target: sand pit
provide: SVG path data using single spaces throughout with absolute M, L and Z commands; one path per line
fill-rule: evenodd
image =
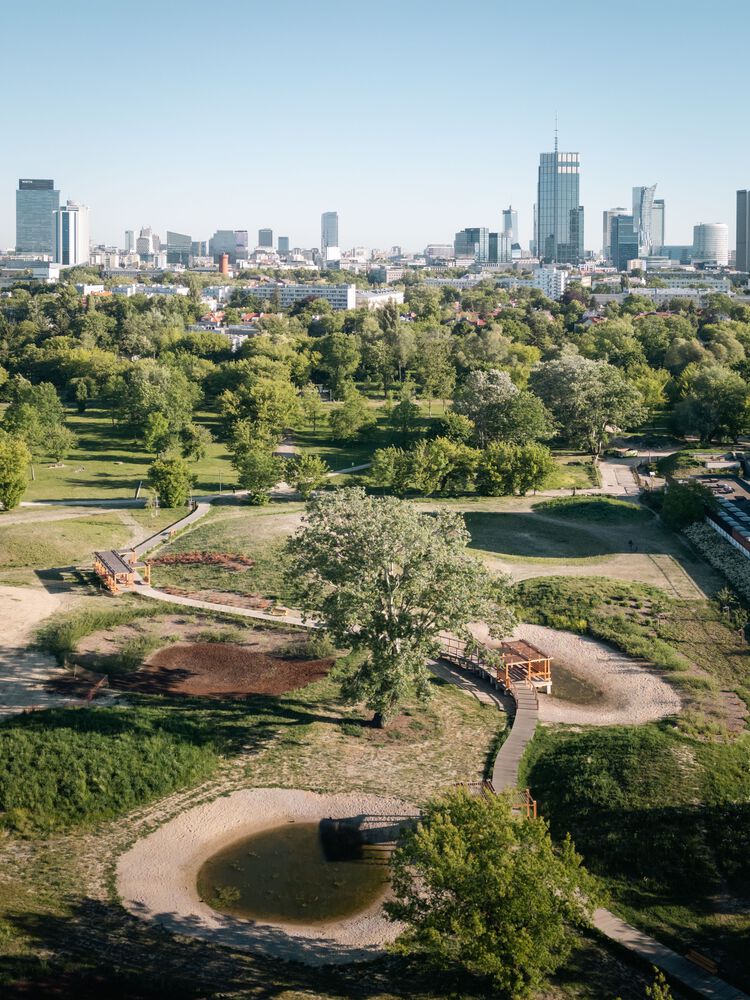
M 309 660 L 274 657 L 234 643 L 208 642 L 177 643 L 163 648 L 152 654 L 136 673 L 111 678 L 113 686 L 145 693 L 172 694 L 203 697 L 229 697 L 240 698 L 256 695 L 277 695 L 303 687 L 326 676 L 333 665 L 333 659 Z
M 516 628 L 514 636 L 531 642 L 552 656 L 553 696 L 539 696 L 539 718 L 541 722 L 598 725 L 639 724 L 676 714 L 682 709 L 681 700 L 675 689 L 662 678 L 655 669 L 616 650 L 612 647 L 593 639 L 537 625 L 523 624 Z M 597 691 L 597 696 L 586 705 L 554 697 L 555 666 L 561 666 Z
M 117 888 L 124 906 L 137 917 L 158 923 L 174 933 L 198 937 L 222 946 L 244 949 L 272 957 L 318 965 L 374 959 L 398 935 L 400 927 L 385 919 L 380 902 L 352 917 L 330 923 L 308 926 L 260 923 L 219 914 L 199 899 L 196 884 L 197 873 L 206 859 L 233 842 L 251 834 L 286 823 L 361 816 L 405 817 L 418 815 L 416 808 L 394 799 L 354 794 L 324 795 L 304 791 L 280 789 L 245 789 L 185 812 L 141 840 L 119 859 L 117 870 Z

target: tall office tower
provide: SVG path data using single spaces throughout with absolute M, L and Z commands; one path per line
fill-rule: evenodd
M 484 227 L 476 228 L 465 229 L 456 233 L 454 240 L 454 253 L 457 258 L 473 258 L 479 263 L 489 262 L 489 229 Z
M 161 242 L 157 234 L 152 231 L 151 227 L 143 227 L 140 231 L 139 236 L 136 238 L 135 245 L 136 252 L 142 257 L 149 257 L 160 252 Z
M 509 236 L 511 244 L 518 243 L 518 223 L 517 210 L 512 209 L 512 205 L 509 208 L 502 211 L 502 233 Z
M 656 184 L 649 186 L 637 186 L 632 188 L 632 206 L 633 222 L 635 230 L 638 235 L 639 247 L 639 255 L 644 256 L 650 256 L 653 250 L 653 207 Z
M 236 240 L 235 231 L 231 230 L 217 230 L 211 238 L 209 242 L 209 255 L 213 257 L 216 263 L 220 263 L 222 254 L 227 253 L 230 263 L 234 264 L 236 261 Z
M 193 243 L 192 236 L 173 232 L 167 231 L 166 237 L 167 241 L 166 246 L 167 264 L 181 264 L 185 266 L 189 265 L 190 257 L 193 256 Z
M 50 179 L 19 179 L 16 195 L 16 251 L 27 253 L 54 254 L 55 234 L 54 213 L 59 209 L 59 190 L 54 189 L 54 181 Z
M 627 215 L 629 211 L 624 207 L 617 207 L 603 211 L 603 235 L 602 254 L 605 259 L 611 259 L 611 231 L 613 218 L 617 216 Z
M 488 238 L 488 263 L 509 263 L 512 259 L 512 249 L 511 236 L 510 232 L 506 232 L 496 233 L 490 232 Z
M 326 252 L 329 247 L 338 248 L 339 246 L 338 216 L 337 212 L 324 212 L 321 217 L 321 254 L 324 259 L 326 258 Z
M 638 259 L 639 241 L 633 215 L 619 214 L 612 217 L 610 235 L 610 258 L 618 271 L 626 271 L 628 261 Z
M 133 230 L 125 230 L 125 243 L 124 248 L 126 253 L 131 253 L 135 252 L 135 236 Z
M 62 265 L 69 266 L 88 264 L 89 260 L 89 210 L 87 206 L 68 200 L 65 206 L 56 210 L 54 214 L 55 238 L 54 260 Z
M 654 199 L 652 211 L 652 224 L 651 228 L 652 242 L 652 254 L 660 254 L 665 244 L 665 204 L 663 199 Z
M 720 266 L 728 266 L 728 228 L 726 224 L 708 224 L 702 223 L 693 227 L 693 251 L 692 258 L 694 263 L 714 264 Z
M 258 247 L 265 248 L 273 248 L 273 232 L 271 228 L 258 229 Z
M 277 242 L 277 252 L 281 255 L 288 255 L 290 251 L 290 241 L 289 237 L 285 236 L 279 236 Z
M 750 271 L 750 189 L 737 190 L 736 240 L 736 251 L 735 266 L 738 271 L 745 272 Z
M 536 253 L 544 263 L 578 263 L 584 258 L 584 211 L 579 198 L 580 160 L 578 152 L 559 152 L 556 135 L 554 152 L 540 154 L 538 177 L 536 241 Z

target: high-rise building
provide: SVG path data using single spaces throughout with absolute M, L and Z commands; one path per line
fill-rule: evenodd
M 54 181 L 50 179 L 19 179 L 16 195 L 16 252 L 28 253 L 54 254 L 55 232 L 54 213 L 59 209 L 59 190 L 54 189 Z
M 736 249 L 735 266 L 738 271 L 745 272 L 750 272 L 750 190 L 737 190 L 736 242 Z
M 634 228 L 638 236 L 639 250 L 639 256 L 650 256 L 653 251 L 653 207 L 656 184 L 649 186 L 635 186 L 632 190 L 632 211 Z
M 290 250 L 290 241 L 289 237 L 285 236 L 279 236 L 277 240 L 277 252 L 281 255 L 288 255 Z
M 54 214 L 55 238 L 54 260 L 65 266 L 88 264 L 89 260 L 89 211 L 87 206 L 68 200 L 65 206 L 56 210 Z
M 605 259 L 611 259 L 611 237 L 612 219 L 616 216 L 628 215 L 628 210 L 624 207 L 617 207 L 603 211 L 603 235 L 602 254 Z
M 217 230 L 210 239 L 209 244 L 209 255 L 213 257 L 216 263 L 220 263 L 222 254 L 227 253 L 229 260 L 232 264 L 236 262 L 236 238 L 234 230 Z
M 273 231 L 269 228 L 258 229 L 258 247 L 265 248 L 273 248 Z
M 638 259 L 639 239 L 632 215 L 620 214 L 612 217 L 611 224 L 610 249 L 610 257 L 615 268 L 620 271 L 626 270 L 628 261 Z
M 654 199 L 652 211 L 652 223 L 651 227 L 652 243 L 652 254 L 661 254 L 662 249 L 665 244 L 665 203 L 663 199 Z
M 489 232 L 488 241 L 488 263 L 509 263 L 512 259 L 512 239 L 510 231 L 498 233 Z
M 708 224 L 702 223 L 694 226 L 693 231 L 693 251 L 692 258 L 694 263 L 714 264 L 718 266 L 728 266 L 728 228 L 726 224 Z
M 489 229 L 485 227 L 475 228 L 465 229 L 456 233 L 454 240 L 454 253 L 457 258 L 473 258 L 479 263 L 489 262 Z
M 577 263 L 584 259 L 584 212 L 580 202 L 579 188 L 580 174 L 580 160 L 578 152 L 559 152 L 556 137 L 554 151 L 540 154 L 538 177 L 537 211 L 535 249 L 541 260 L 546 263 Z
M 161 246 L 161 242 L 157 234 L 152 231 L 151 227 L 142 227 L 135 243 L 136 252 L 143 258 L 152 257 L 160 252 Z
M 338 215 L 337 212 L 324 212 L 321 217 L 321 255 L 326 260 L 326 250 L 330 247 L 339 247 Z
M 167 264 L 181 264 L 185 266 L 189 265 L 190 257 L 193 256 L 193 243 L 192 236 L 173 232 L 167 231 L 166 238 L 167 242 L 166 246 Z
M 125 230 L 125 243 L 124 248 L 126 253 L 131 253 L 135 252 L 135 236 L 133 230 Z
M 247 260 L 249 253 L 249 235 L 247 230 L 239 230 L 234 231 L 235 241 L 235 249 L 234 260 Z
M 502 211 L 502 234 L 509 235 L 511 244 L 518 243 L 518 221 L 517 210 L 512 209 L 512 206 L 507 207 L 509 208 Z

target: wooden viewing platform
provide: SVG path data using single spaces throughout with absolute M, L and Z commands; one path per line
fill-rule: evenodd
M 513 685 L 526 681 L 535 689 L 541 689 L 551 694 L 551 658 L 537 647 L 524 640 L 504 640 L 499 647 L 489 647 L 473 646 L 453 636 L 442 634 L 441 638 L 441 656 L 451 662 L 470 669 L 479 668 L 491 681 L 500 683 L 506 692 L 513 693 Z

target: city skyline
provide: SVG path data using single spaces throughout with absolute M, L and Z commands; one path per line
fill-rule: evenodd
M 148 37 L 115 6 L 81 0 L 60 10 L 51 0 L 41 0 L 32 12 L 17 6 L 5 11 L 0 53 L 9 76 L 24 79 L 25 100 L 5 108 L 5 154 L 0 170 L 0 246 L 14 245 L 14 191 L 19 177 L 53 177 L 62 197 L 89 205 L 93 241 L 122 244 L 124 231 L 150 225 L 156 232 L 177 231 L 204 240 L 219 228 L 256 230 L 265 226 L 289 235 L 293 246 L 318 246 L 320 214 L 334 205 L 341 220 L 341 246 L 398 244 L 414 251 L 472 225 L 500 231 L 503 209 L 511 203 L 518 212 L 519 241 L 529 246 L 539 153 L 552 148 L 555 112 L 559 116 L 560 148 L 580 152 L 586 250 L 600 248 L 602 211 L 627 203 L 633 186 L 653 182 L 668 205 L 666 243 L 689 243 L 698 222 L 727 223 L 733 248 L 736 190 L 748 188 L 750 142 L 720 97 L 741 91 L 741 34 L 732 28 L 741 5 L 728 2 L 707 21 L 699 4 L 633 5 L 648 21 L 654 38 L 667 31 L 674 42 L 660 53 L 658 86 L 622 105 L 604 84 L 614 54 L 631 43 L 613 32 L 617 17 L 586 0 L 561 8 L 541 3 L 540 15 L 476 1 L 461 9 L 465 20 L 456 26 L 452 5 L 414 0 L 400 16 L 398 33 L 387 13 L 397 6 L 387 0 L 379 19 L 334 4 L 320 12 L 288 0 L 273 8 L 233 10 L 232 32 L 221 36 L 222 61 L 244 70 L 233 74 L 223 101 L 216 80 L 195 80 L 189 92 L 177 89 L 169 66 L 207 52 L 197 3 L 167 4 L 150 12 Z M 488 57 L 498 35 L 504 38 L 503 78 L 496 89 L 437 85 L 436 67 L 452 73 L 452 60 L 470 32 L 475 39 L 477 66 Z M 721 56 L 722 88 L 691 89 L 689 100 L 669 100 L 697 54 Z M 132 87 L 112 99 L 112 66 L 133 66 L 134 54 L 147 71 L 151 103 Z M 325 95 L 310 103 L 299 95 L 305 76 L 320 73 L 318 55 L 325 42 L 336 61 Z M 560 93 L 552 54 L 575 44 L 582 71 L 575 89 Z M 56 42 L 73 19 L 84 58 L 61 74 L 63 54 Z M 37 59 L 30 75 L 23 50 L 11 43 L 33 31 Z M 280 39 L 278 51 L 250 45 L 263 32 Z M 389 115 L 383 120 L 369 92 L 388 98 Z M 516 86 L 524 100 L 508 101 L 506 87 Z M 221 135 L 218 153 L 204 137 Z

